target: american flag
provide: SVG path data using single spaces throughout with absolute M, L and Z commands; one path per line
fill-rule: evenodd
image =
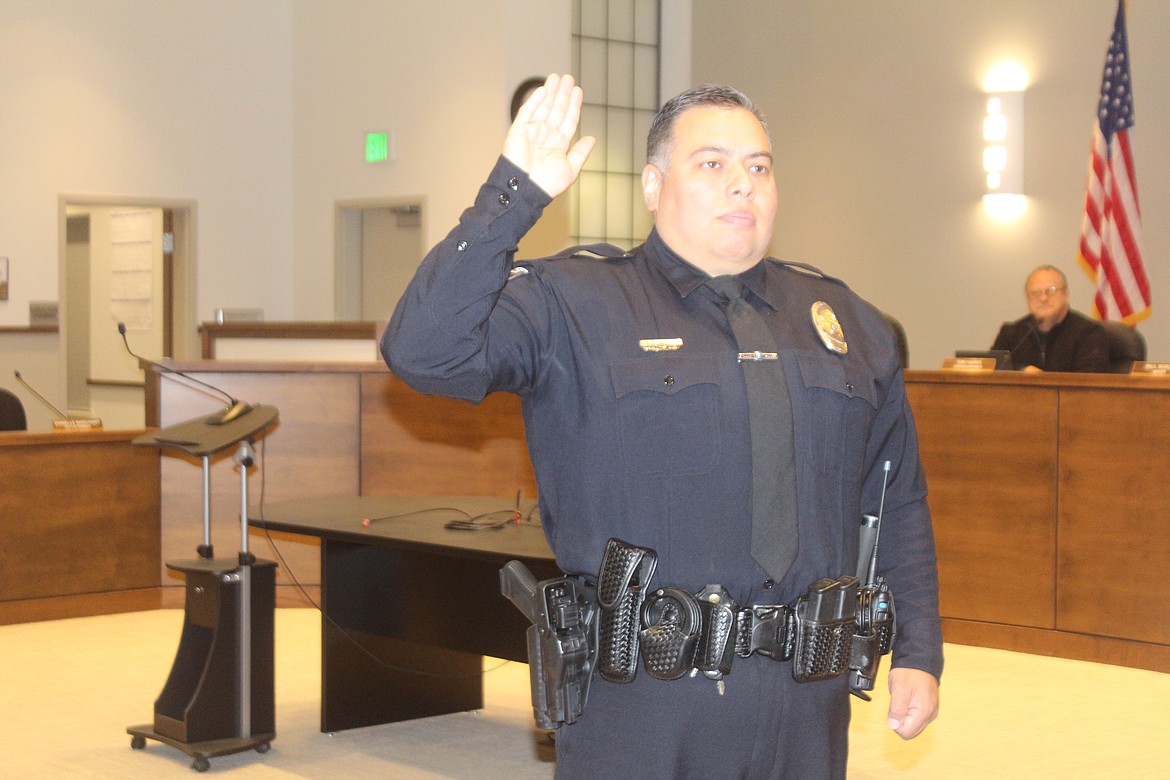
M 1134 126 L 1134 118 L 1124 0 L 1119 0 L 1114 29 L 1106 57 L 1089 169 L 1078 260 L 1097 287 L 1092 314 L 1098 319 L 1123 321 L 1132 325 L 1150 315 L 1150 286 L 1143 266 L 1140 212 L 1129 131 Z

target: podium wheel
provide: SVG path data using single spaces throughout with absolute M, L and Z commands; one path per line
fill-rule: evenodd
M 210 767 L 210 762 L 208 758 L 204 756 L 196 756 L 191 765 L 191 768 L 198 772 L 206 772 Z
M 138 735 L 134 735 L 131 740 L 131 747 L 135 750 L 141 750 L 145 749 L 146 743 L 145 737 Z
M 259 745 L 255 748 L 256 752 L 263 754 L 268 752 L 270 749 L 270 743 L 267 742 Z

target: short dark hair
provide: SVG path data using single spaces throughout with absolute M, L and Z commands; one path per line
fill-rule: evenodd
M 701 107 L 742 108 L 753 114 L 760 123 L 767 135 L 768 130 L 766 121 L 762 113 L 745 94 L 734 88 L 723 85 L 705 84 L 680 93 L 665 103 L 655 116 L 651 124 L 647 140 L 647 161 L 665 172 L 673 143 L 673 129 L 679 117 L 689 109 Z

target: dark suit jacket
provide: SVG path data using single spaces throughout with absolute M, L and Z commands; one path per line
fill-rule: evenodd
M 991 349 L 1010 350 L 1012 364 L 1016 370 L 1032 365 L 1047 371 L 1109 373 L 1107 337 L 1103 327 L 1097 322 L 1071 309 L 1064 320 L 1047 334 L 1040 333 L 1031 314 L 1016 321 L 1003 324 Z

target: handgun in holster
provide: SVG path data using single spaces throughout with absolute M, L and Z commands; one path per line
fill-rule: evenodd
M 532 624 L 527 630 L 531 691 L 535 722 L 539 728 L 550 729 L 575 722 L 584 710 L 597 655 L 597 605 L 595 588 L 582 577 L 568 575 L 538 582 L 524 563 L 513 560 L 500 570 L 501 592 L 521 610 Z

